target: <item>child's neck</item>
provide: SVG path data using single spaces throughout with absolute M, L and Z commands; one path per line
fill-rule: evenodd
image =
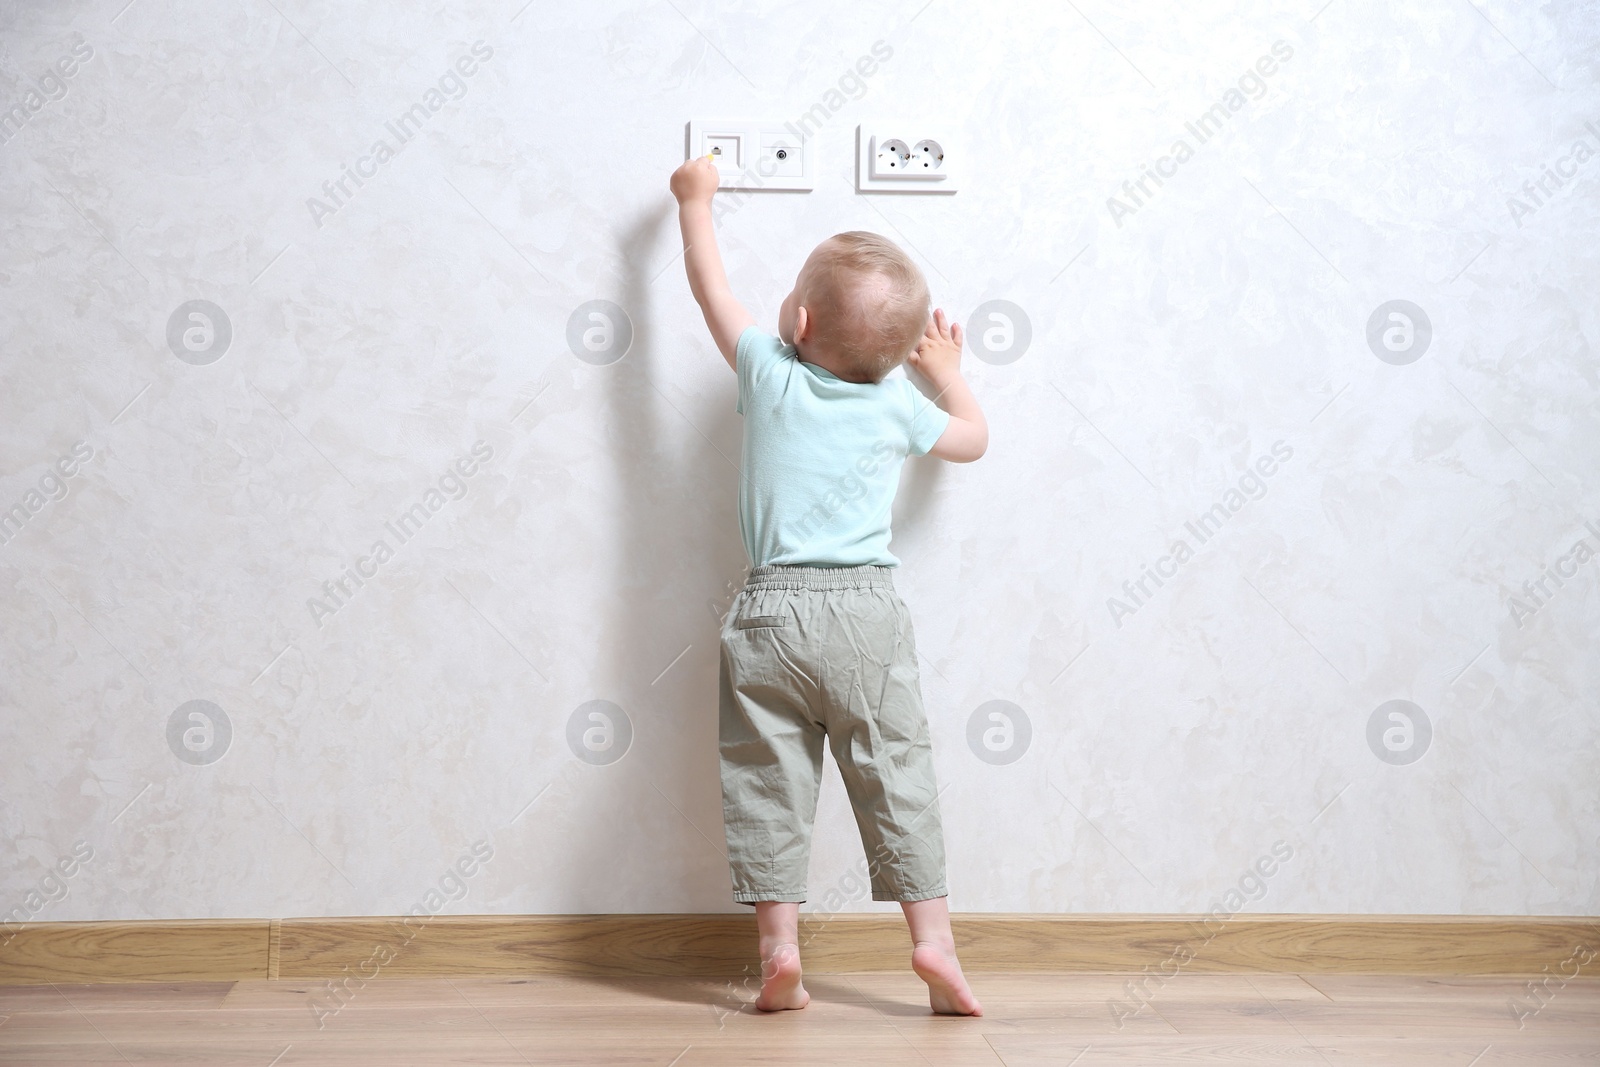
M 817 350 L 815 345 L 801 345 L 798 341 L 795 345 L 800 361 L 820 367 L 841 380 L 858 384 L 871 384 L 868 380 L 855 376 L 835 359 Z

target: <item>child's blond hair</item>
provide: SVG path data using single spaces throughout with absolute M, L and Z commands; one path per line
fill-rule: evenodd
M 905 360 L 925 331 L 929 316 L 929 292 L 923 273 L 897 244 L 878 234 L 866 231 L 851 231 L 837 234 L 820 244 L 810 257 L 804 283 L 804 302 L 816 325 L 815 340 L 869 382 L 878 382 Z

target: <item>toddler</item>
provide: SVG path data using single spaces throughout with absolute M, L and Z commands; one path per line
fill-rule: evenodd
M 725 824 L 734 900 L 755 906 L 764 981 L 756 1006 L 770 1012 L 806 1006 L 798 946 L 798 904 L 803 901 L 825 738 L 839 766 L 868 857 L 873 900 L 899 901 L 913 937 L 912 967 L 927 984 L 934 1012 L 981 1015 L 956 957 L 948 910 L 942 828 L 911 620 L 890 579 L 898 560 L 889 552 L 891 507 L 905 456 L 926 454 L 963 463 L 980 458 L 987 446 L 987 422 L 959 371 L 962 330 L 937 309 L 930 318 L 928 288 L 917 266 L 891 241 L 866 231 L 836 234 L 813 249 L 779 312 L 778 337 L 764 332 L 731 293 L 716 242 L 711 211 L 719 171 L 704 157 L 678 167 L 669 182 L 678 206 L 688 280 L 716 345 L 739 378 L 737 410 L 745 417 L 739 502 L 740 530 L 752 567 L 722 624 L 719 687 L 719 749 Z M 905 361 L 939 392 L 931 403 L 906 379 L 885 377 Z

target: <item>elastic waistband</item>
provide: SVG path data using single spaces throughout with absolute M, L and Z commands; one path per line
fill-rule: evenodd
M 846 567 L 815 567 L 800 565 L 764 565 L 751 569 L 745 583 L 745 588 L 839 589 L 865 587 L 879 587 L 893 589 L 892 574 L 894 567 L 870 565 Z

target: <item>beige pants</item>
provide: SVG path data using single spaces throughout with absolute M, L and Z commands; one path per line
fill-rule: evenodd
M 726 836 L 735 902 L 804 901 L 812 832 L 826 736 L 850 798 L 866 853 L 873 900 L 917 901 L 946 895 L 945 858 L 929 730 L 921 699 L 914 636 L 908 610 L 892 586 L 890 567 L 828 568 L 765 566 L 754 569 L 722 622 L 719 707 L 720 760 Z

